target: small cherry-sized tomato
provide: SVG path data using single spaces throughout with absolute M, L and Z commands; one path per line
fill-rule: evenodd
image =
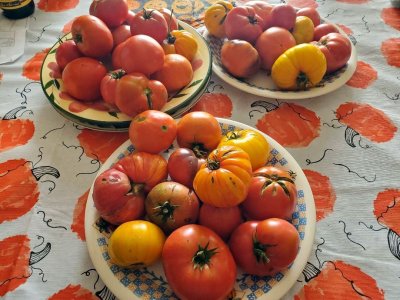
M 195 56 L 197 52 L 198 47 L 197 42 L 193 34 L 185 30 L 174 30 L 169 33 L 167 37 L 162 44 L 165 54 L 172 54 L 174 53 L 182 55 L 190 61 L 192 61 Z
M 81 15 L 74 19 L 71 26 L 71 31 L 73 39 L 77 45 L 80 51 L 86 56 L 96 58 L 100 58 L 105 56 L 110 53 L 113 47 L 113 39 L 111 31 L 103 21 L 96 17 L 91 15 Z
M 166 239 L 162 253 L 162 262 L 164 271 L 168 282 L 170 286 L 179 299 L 186 300 L 226 299 L 229 294 L 232 290 L 236 280 L 237 270 L 235 262 L 228 247 L 220 237 L 216 233 L 204 226 L 194 224 L 190 224 L 181 227 L 172 232 Z
M 294 181 L 295 175 L 291 172 L 278 167 L 270 166 L 264 166 L 254 171 L 252 177 L 246 199 L 241 205 L 244 213 L 249 219 L 261 220 L 273 217 L 290 220 L 297 204 L 297 189 Z
M 128 6 L 127 0 L 93 0 L 89 8 L 90 14 L 95 16 L 102 20 L 109 28 L 113 28 L 119 26 L 125 21 L 128 16 L 129 7 Z
M 200 209 L 198 223 L 209 228 L 219 235 L 223 240 L 227 241 L 234 230 L 244 221 L 239 206 L 235 206 L 227 208 L 221 208 L 206 204 L 203 204 Z
M 152 265 L 159 260 L 162 254 L 162 250 L 166 239 L 165 235 L 161 229 L 156 225 L 148 221 L 142 220 L 136 220 L 122 223 L 112 234 L 108 242 L 108 251 L 112 262 L 122 267 L 129 268 L 138 268 Z
M 271 26 L 274 26 L 284 28 L 288 30 L 292 30 L 295 24 L 296 16 L 296 9 L 292 6 L 288 4 L 278 4 L 273 7 L 271 11 Z
M 144 213 L 144 202 L 145 196 L 141 188 L 137 189 L 126 174 L 113 168 L 110 168 L 99 175 L 95 180 L 93 188 L 93 201 L 95 206 L 101 217 L 109 223 L 117 225 L 140 218 Z
M 246 41 L 237 39 L 225 41 L 221 49 L 221 62 L 223 66 L 227 69 L 229 73 L 235 77 L 243 78 L 247 78 L 255 74 L 259 70 L 261 65 L 261 61 L 259 55 L 257 51 L 253 46 L 253 45 Z
M 106 67 L 98 60 L 88 57 L 79 57 L 67 64 L 62 73 L 62 79 L 64 84 L 64 88 L 66 92 L 77 100 L 86 101 L 93 101 L 101 98 L 100 85 L 102 80 L 107 73 Z
M 116 88 L 119 81 L 122 77 L 126 75 L 125 71 L 121 69 L 119 69 L 107 73 L 103 78 L 101 81 L 100 85 L 100 89 L 101 95 L 103 99 L 105 102 L 110 104 L 115 105 L 116 93 Z
M 149 110 L 161 110 L 168 100 L 168 94 L 164 85 L 160 82 L 156 80 L 150 80 L 144 75 L 140 73 L 131 73 L 122 77 L 117 85 L 115 103 L 119 110 L 129 116 L 133 117 L 142 112 Z
M 60 67 L 62 71 L 68 63 L 73 60 L 79 57 L 82 57 L 83 55 L 79 50 L 76 44 L 73 40 L 68 40 L 60 43 L 60 44 L 56 51 L 55 58 L 57 63 L 59 67 Z
M 172 180 L 180 183 L 188 187 L 188 188 L 192 188 L 194 178 L 201 164 L 205 160 L 198 159 L 192 150 L 187 148 L 176 148 L 168 158 L 168 172 Z
M 167 22 L 162 13 L 156 10 L 152 9 L 144 9 L 138 12 L 132 17 L 130 25 L 131 31 L 132 36 L 140 34 L 143 35 L 147 35 L 153 38 L 160 44 L 161 44 L 163 40 L 167 37 L 168 31 L 168 26 Z
M 150 220 L 161 228 L 167 234 L 184 225 L 196 223 L 199 212 L 199 201 L 194 191 L 179 183 L 171 181 L 166 181 L 158 184 L 149 192 L 145 200 L 145 208 L 147 216 Z
M 176 137 L 177 131 L 177 125 L 174 119 L 169 115 L 158 110 L 147 110 L 136 115 L 131 122 L 129 128 L 129 137 L 131 142 L 137 151 L 141 151 L 156 154 L 166 150 L 170 147 Z
M 226 17 L 229 12 L 233 7 L 232 3 L 228 1 L 220 0 L 215 2 L 210 6 L 206 10 L 204 14 L 204 23 L 206 28 L 210 35 L 214 36 L 218 38 L 222 38 L 226 37 L 225 28 L 225 23 Z
M 205 158 L 209 152 L 216 148 L 222 137 L 222 131 L 218 121 L 214 116 L 206 112 L 199 111 L 197 112 L 191 112 L 185 115 L 178 121 L 177 134 L 177 142 L 180 147 L 192 149 L 197 157 Z
M 338 28 L 334 25 L 330 23 L 324 23 L 319 25 L 314 28 L 314 36 L 313 40 L 315 41 L 319 41 L 321 38 L 329 33 L 330 33 L 334 32 L 339 33 L 339 32 Z
M 296 14 L 298 16 L 305 16 L 309 17 L 312 21 L 315 27 L 319 25 L 320 25 L 321 20 L 320 16 L 318 12 L 315 8 L 311 7 L 305 7 L 300 9 L 299 9 Z
M 129 25 L 126 25 L 124 24 L 112 29 L 112 33 L 113 39 L 114 48 L 118 45 L 120 44 L 130 37 L 131 37 L 131 34 Z
M 297 15 L 295 24 L 293 30 L 292 29 L 292 34 L 296 41 L 296 44 L 307 43 L 311 42 L 313 40 L 314 34 L 314 26 L 313 22 L 309 17 L 305 16 L 298 16 Z

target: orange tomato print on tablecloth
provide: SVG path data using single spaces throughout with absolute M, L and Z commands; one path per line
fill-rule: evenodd
M 29 238 L 25 235 L 17 235 L 0 240 L 0 296 L 4 296 L 5 294 L 14 290 L 26 282 L 30 275 L 29 265 L 30 257 Z
M 306 284 L 293 299 L 298 300 L 336 299 L 357 300 L 370 299 L 379 300 L 384 300 L 384 291 L 378 287 L 376 280 L 355 266 L 346 263 L 342 261 L 335 261 L 333 262 L 325 262 L 323 267 L 319 274 Z
M 204 111 L 209 113 L 216 117 L 227 118 L 231 118 L 232 114 L 233 105 L 231 100 L 228 95 L 221 93 L 204 93 L 200 98 L 198 102 L 189 110 L 189 112 L 198 111 Z
M 59 12 L 69 10 L 74 8 L 79 4 L 79 0 L 41 0 L 37 3 L 37 7 L 41 10 L 45 11 L 46 12 Z
M 47 48 L 37 53 L 23 65 L 23 70 L 22 75 L 27 78 L 33 80 L 37 81 L 40 80 L 40 72 L 43 61 L 50 49 L 51 48 Z
M 369 0 L 337 0 L 335 1 L 345 3 L 352 4 L 363 4 L 369 2 Z
M 381 51 L 386 60 L 389 65 L 397 67 L 400 67 L 400 38 L 391 38 L 382 42 L 381 47 Z
M 367 63 L 362 61 L 358 61 L 357 64 L 356 70 L 352 77 L 350 79 L 346 84 L 352 87 L 356 88 L 360 88 L 364 89 L 371 85 L 378 77 L 378 73 L 377 72 L 372 66 Z
M 397 131 L 397 128 L 391 120 L 387 117 L 385 113 L 367 104 L 348 102 L 339 106 L 339 107 L 336 111 L 336 116 L 339 122 L 350 127 L 361 135 L 371 141 L 380 143 L 390 141 L 394 136 Z
M 394 231 L 400 236 L 400 189 L 388 189 L 379 193 L 374 201 L 374 210 L 373 212 L 380 224 L 385 224 L 389 228 Z
M 267 111 L 268 111 L 262 118 L 257 121 L 256 126 L 258 129 L 270 136 L 283 146 L 286 147 L 307 147 L 313 140 L 319 136 L 321 123 L 319 118 L 316 113 L 302 106 L 296 104 L 282 103 L 271 111 L 271 106 L 268 106 Z M 259 106 L 265 107 L 266 101 Z M 253 103 L 252 107 L 258 107 Z
M 92 294 L 92 292 L 83 287 L 79 285 L 72 285 L 70 284 L 65 288 L 52 295 L 48 300 L 67 300 L 65 299 L 72 300 L 98 300 L 99 298 Z
M 391 7 L 389 8 L 384 8 L 381 13 L 381 17 L 385 23 L 386 24 L 398 30 L 400 30 L 400 10 L 399 8 L 395 8 Z
M 71 230 L 77 234 L 78 238 L 85 242 L 85 235 L 84 223 L 85 219 L 85 212 L 87 200 L 89 194 L 89 190 L 88 190 L 80 197 L 79 197 L 74 209 L 73 216 L 73 222 L 71 226 Z
M 323 175 L 315 171 L 311 170 L 303 170 L 310 185 L 314 198 L 316 209 L 316 217 L 317 221 L 321 220 L 333 212 L 333 210 L 336 200 L 336 194 L 334 189 L 330 181 L 329 177 Z
M 130 138 L 128 132 L 106 132 L 96 131 L 88 129 L 83 129 L 79 135 L 78 134 L 78 139 L 85 152 L 87 156 L 92 158 L 97 159 L 101 162 L 105 162 L 110 155 L 124 142 Z
M 297 8 L 304 8 L 309 7 L 316 8 L 318 7 L 318 3 L 314 0 L 288 0 L 287 3 L 288 4 L 293 6 Z

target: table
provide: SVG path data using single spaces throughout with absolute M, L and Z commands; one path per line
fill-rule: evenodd
M 314 194 L 317 211 L 317 227 L 313 249 L 305 270 L 284 299 L 400 299 L 399 277 L 400 247 L 400 158 L 399 154 L 400 98 L 400 9 L 393 8 L 388 0 L 292 0 L 286 2 L 299 7 L 313 6 L 318 8 L 321 16 L 337 24 L 353 38 L 358 52 L 358 62 L 355 74 L 343 87 L 328 95 L 310 99 L 287 101 L 252 96 L 229 86 L 214 75 L 202 100 L 195 109 L 205 110 L 219 117 L 229 118 L 255 127 L 270 135 L 287 148 L 304 170 Z M 128 138 L 127 133 L 111 133 L 91 131 L 61 117 L 51 106 L 45 97 L 39 83 L 40 66 L 47 50 L 68 28 L 73 17 L 88 13 L 89 1 L 69 0 L 36 0 L 36 12 L 29 19 L 24 54 L 14 62 L 0 65 L 0 296 L 8 299 L 114 299 L 94 269 L 87 251 L 84 230 L 84 211 L 89 188 L 100 166 L 115 149 Z M 130 8 L 136 10 L 144 7 L 164 7 L 173 8 L 178 17 L 197 27 L 201 25 L 201 15 L 213 0 L 150 0 L 145 2 L 129 0 Z M 287 122 L 304 130 L 289 132 L 264 125 L 269 113 L 265 108 L 268 103 L 276 104 Z

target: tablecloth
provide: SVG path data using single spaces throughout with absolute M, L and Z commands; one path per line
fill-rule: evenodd
M 400 299 L 400 154 L 399 128 L 400 124 L 400 9 L 393 8 L 388 0 L 290 0 L 286 2 L 300 8 L 309 6 L 316 7 L 322 17 L 340 26 L 351 38 L 357 49 L 358 57 L 356 72 L 345 85 L 333 92 L 316 98 L 297 100 L 282 100 L 259 97 L 239 91 L 213 75 L 205 93 L 192 110 L 202 110 L 253 126 L 274 138 L 292 154 L 304 171 L 314 195 L 317 212 L 316 233 L 313 248 L 305 269 L 284 299 Z M 42 61 L 48 50 L 69 27 L 74 17 L 87 13 L 91 1 L 77 0 L 37 0 L 35 13 L 29 18 L 23 55 L 14 62 L 0 65 L 0 294 L 3 299 L 114 299 L 113 295 L 102 282 L 89 257 L 85 240 L 84 225 L 84 212 L 88 191 L 102 163 L 128 136 L 127 132 L 117 133 L 100 132 L 86 129 L 60 116 L 47 101 L 39 82 L 39 74 Z M 140 1 L 128 0 L 131 9 L 136 10 L 146 7 L 171 7 L 179 18 L 197 27 L 201 26 L 201 16 L 213 0 L 158 0 Z

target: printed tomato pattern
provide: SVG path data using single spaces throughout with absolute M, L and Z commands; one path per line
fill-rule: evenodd
M 48 299 L 51 300 L 61 300 L 65 299 L 78 300 L 93 300 L 100 299 L 94 295 L 90 291 L 83 287 L 79 285 L 73 285 L 71 284 L 54 294 Z
M 391 38 L 382 42 L 381 47 L 381 51 L 387 62 L 390 66 L 399 67 L 400 67 L 400 55 L 399 51 L 400 47 L 400 38 Z
M 75 8 L 78 4 L 80 0 L 40 0 L 37 5 L 38 8 L 46 12 L 60 12 L 68 10 Z
M 73 214 L 73 221 L 71 225 L 71 230 L 76 233 L 79 239 L 83 241 L 85 241 L 85 231 L 84 227 L 85 213 L 86 205 L 89 193 L 89 190 L 79 197 L 75 205 L 74 211 Z
M 36 53 L 33 57 L 26 61 L 24 65 L 23 66 L 23 70 L 22 75 L 29 79 L 34 80 L 40 80 L 40 72 L 42 64 L 43 61 L 48 52 L 49 52 L 50 48 L 47 48 L 43 50 Z
M 391 7 L 390 8 L 386 8 L 382 9 L 381 16 L 381 17 L 386 24 L 398 30 L 400 30 L 400 9 Z
M 352 87 L 365 89 L 373 83 L 378 77 L 377 71 L 370 65 L 367 63 L 362 61 L 358 61 L 357 64 L 356 70 L 352 77 L 351 78 L 346 84 Z

